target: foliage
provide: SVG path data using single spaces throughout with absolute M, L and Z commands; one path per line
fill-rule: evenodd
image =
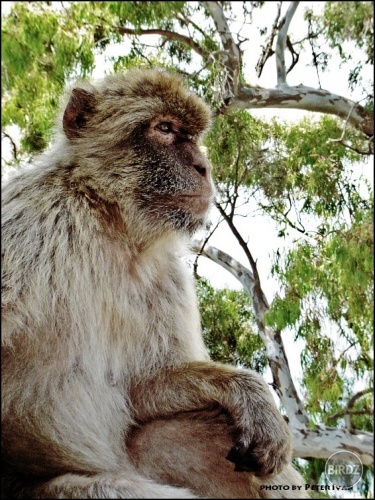
M 324 61 L 322 69 L 326 69 L 330 58 L 329 49 L 337 50 L 343 62 L 352 62 L 348 80 L 349 85 L 352 89 L 361 84 L 362 80 L 361 73 L 365 65 L 373 65 L 374 61 L 374 9 L 373 2 L 369 1 L 354 1 L 340 2 L 330 1 L 325 2 L 323 16 L 318 16 L 313 14 L 312 10 L 308 9 L 306 12 L 306 18 L 309 22 L 310 26 L 313 46 L 317 46 L 317 50 L 320 61 Z M 358 48 L 362 49 L 363 58 L 359 60 L 360 54 L 356 53 L 354 58 L 348 42 L 354 42 Z M 323 45 L 328 42 L 327 50 Z
M 94 67 L 94 44 L 93 33 L 87 33 L 85 18 L 78 16 L 73 20 L 70 16 L 59 13 L 50 2 L 16 2 L 9 16 L 5 17 L 2 24 L 2 76 L 4 99 L 2 118 L 2 126 L 17 124 L 23 132 L 21 146 L 27 152 L 39 151 L 45 148 L 48 141 L 48 135 L 61 91 L 67 80 L 75 74 L 88 75 Z
M 306 345 L 301 358 L 304 371 L 303 382 L 307 389 L 307 407 L 312 414 L 318 413 L 323 420 L 340 408 L 342 398 L 350 390 L 354 380 L 359 379 L 372 383 L 373 359 L 372 353 L 373 339 L 373 234 L 372 207 L 370 203 L 366 207 L 356 211 L 354 223 L 344 224 L 333 229 L 325 237 L 320 235 L 311 242 L 303 241 L 287 252 L 286 257 L 277 259 L 274 266 L 274 272 L 278 275 L 284 290 L 284 296 L 275 299 L 266 319 L 269 324 L 277 328 L 294 327 L 297 337 L 305 339 Z
M 3 18 L 2 27 L 2 80 L 3 101 L 2 126 L 17 125 L 22 132 L 19 154 L 39 152 L 46 147 L 58 104 L 58 99 L 66 83 L 78 77 L 88 77 L 95 67 L 95 57 L 104 53 L 109 44 L 121 43 L 123 39 L 118 27 L 131 22 L 136 30 L 145 24 L 152 23 L 161 28 L 167 29 L 171 27 L 171 22 L 183 6 L 183 2 L 136 2 L 62 2 L 58 4 L 51 2 L 15 2 L 11 13 Z M 126 59 L 127 63 L 139 62 L 139 52 L 134 47 Z M 121 69 L 116 58 L 117 69 Z
M 226 115 L 219 115 L 215 121 L 205 140 L 208 151 L 209 158 L 214 166 L 214 172 L 215 180 L 219 187 L 224 184 L 233 185 L 235 189 L 241 186 L 249 187 L 253 182 L 252 172 L 255 166 L 261 169 L 261 159 L 263 155 L 262 146 L 267 141 L 269 128 L 264 122 L 253 117 L 245 110 L 234 111 Z
M 323 24 L 328 39 L 332 48 L 337 48 L 340 54 L 343 59 L 353 59 L 349 51 L 344 51 L 343 46 L 344 42 L 351 41 L 355 41 L 357 46 L 364 49 L 364 53 L 366 57 L 364 62 L 374 64 L 374 7 L 372 2 L 368 1 L 350 1 L 341 3 L 335 2 L 327 2 L 324 9 Z
M 294 328 L 296 338 L 304 338 L 305 344 L 301 360 L 304 371 L 303 384 L 306 389 L 306 408 L 320 422 L 342 408 L 342 401 L 348 398 L 354 382 L 358 377 L 371 385 L 373 332 L 373 203 L 369 187 L 352 179 L 352 166 L 360 160 L 360 154 L 331 139 L 340 135 L 338 120 L 325 115 L 316 121 L 308 117 L 293 125 L 274 120 L 266 124 L 243 111 L 237 111 L 224 116 L 219 116 L 206 140 L 222 205 L 231 207 L 232 213 L 241 188 L 250 189 L 263 211 L 279 223 L 279 236 L 283 238 L 297 231 L 303 236 L 284 256 L 277 252 L 273 266 L 273 275 L 278 278 L 283 295 L 275 298 L 265 319 L 266 323 L 278 330 Z M 362 416 L 362 425 L 372 427 L 372 418 Z M 363 140 L 356 132 L 350 131 L 352 143 Z M 333 338 L 339 338 L 340 350 L 337 346 Z
M 319 485 L 325 484 L 323 473 L 324 473 L 325 469 L 326 460 L 311 458 L 313 459 L 301 460 L 294 460 L 294 465 L 299 471 L 306 479 L 306 483 L 313 485 L 321 484 Z M 328 492 L 312 490 L 310 493 L 310 498 L 331 498 Z
M 206 279 L 200 277 L 196 284 L 200 306 L 202 328 L 204 339 L 213 360 L 234 365 L 238 365 L 255 370 L 262 374 L 268 362 L 263 344 L 256 330 L 249 297 L 245 292 L 228 289 L 214 289 Z

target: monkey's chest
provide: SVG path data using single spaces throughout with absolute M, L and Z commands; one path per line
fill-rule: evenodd
M 195 297 L 194 290 L 182 281 L 174 277 L 174 279 L 157 280 L 140 289 L 134 287 L 125 295 L 121 304 L 111 312 L 111 325 L 109 329 L 110 342 L 114 343 L 116 352 L 121 356 L 121 363 L 124 370 L 133 373 L 151 372 L 168 365 L 200 359 L 204 359 L 206 356 L 200 331 L 200 319 Z

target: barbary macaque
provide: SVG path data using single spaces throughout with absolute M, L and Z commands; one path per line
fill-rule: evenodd
M 202 339 L 198 309 L 192 279 L 180 257 L 186 252 L 190 236 L 204 223 L 214 195 L 210 164 L 199 149 L 200 138 L 211 122 L 210 107 L 188 90 L 180 78 L 158 69 L 134 69 L 122 74 L 108 76 L 94 84 L 82 82 L 70 90 L 61 114 L 52 147 L 35 160 L 35 165 L 14 177 L 4 187 L 2 195 L 2 481 L 4 498 L 260 498 L 303 497 L 300 491 L 279 492 L 263 485 L 302 485 L 302 479 L 291 465 L 291 435 L 264 380 L 254 372 L 212 362 Z

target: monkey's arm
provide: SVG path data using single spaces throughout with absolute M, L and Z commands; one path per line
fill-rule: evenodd
M 188 364 L 158 372 L 152 377 L 134 384 L 131 391 L 131 396 L 134 407 L 135 417 L 139 422 L 170 416 L 180 412 L 208 409 L 218 404 L 228 412 L 235 429 L 235 443 L 226 458 L 235 463 L 237 471 L 251 471 L 260 476 L 279 472 L 291 458 L 291 439 L 290 432 L 275 404 L 266 383 L 254 372 L 246 370 L 239 370 L 232 367 L 209 362 L 193 362 Z

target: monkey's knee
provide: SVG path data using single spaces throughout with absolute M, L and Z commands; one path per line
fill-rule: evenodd
M 129 439 L 128 446 L 130 457 L 138 471 L 150 478 L 164 484 L 172 484 L 188 488 L 198 494 L 210 498 L 248 498 L 253 496 L 251 487 L 250 474 L 234 472 L 234 465 L 225 458 L 233 444 L 233 430 L 228 421 L 226 416 L 203 412 L 182 413 L 171 419 L 161 419 L 150 422 L 134 430 Z
M 226 415 L 213 412 L 193 412 L 179 414 L 173 418 L 154 420 L 133 430 L 127 444 L 131 460 L 140 473 L 162 484 L 171 484 L 187 488 L 199 495 L 210 498 L 309 498 L 304 489 L 303 479 L 290 463 L 280 474 L 271 478 L 259 478 L 248 472 L 235 472 L 233 463 L 225 459 L 233 444 L 235 432 Z M 273 486 L 285 486 L 285 489 L 276 491 Z

